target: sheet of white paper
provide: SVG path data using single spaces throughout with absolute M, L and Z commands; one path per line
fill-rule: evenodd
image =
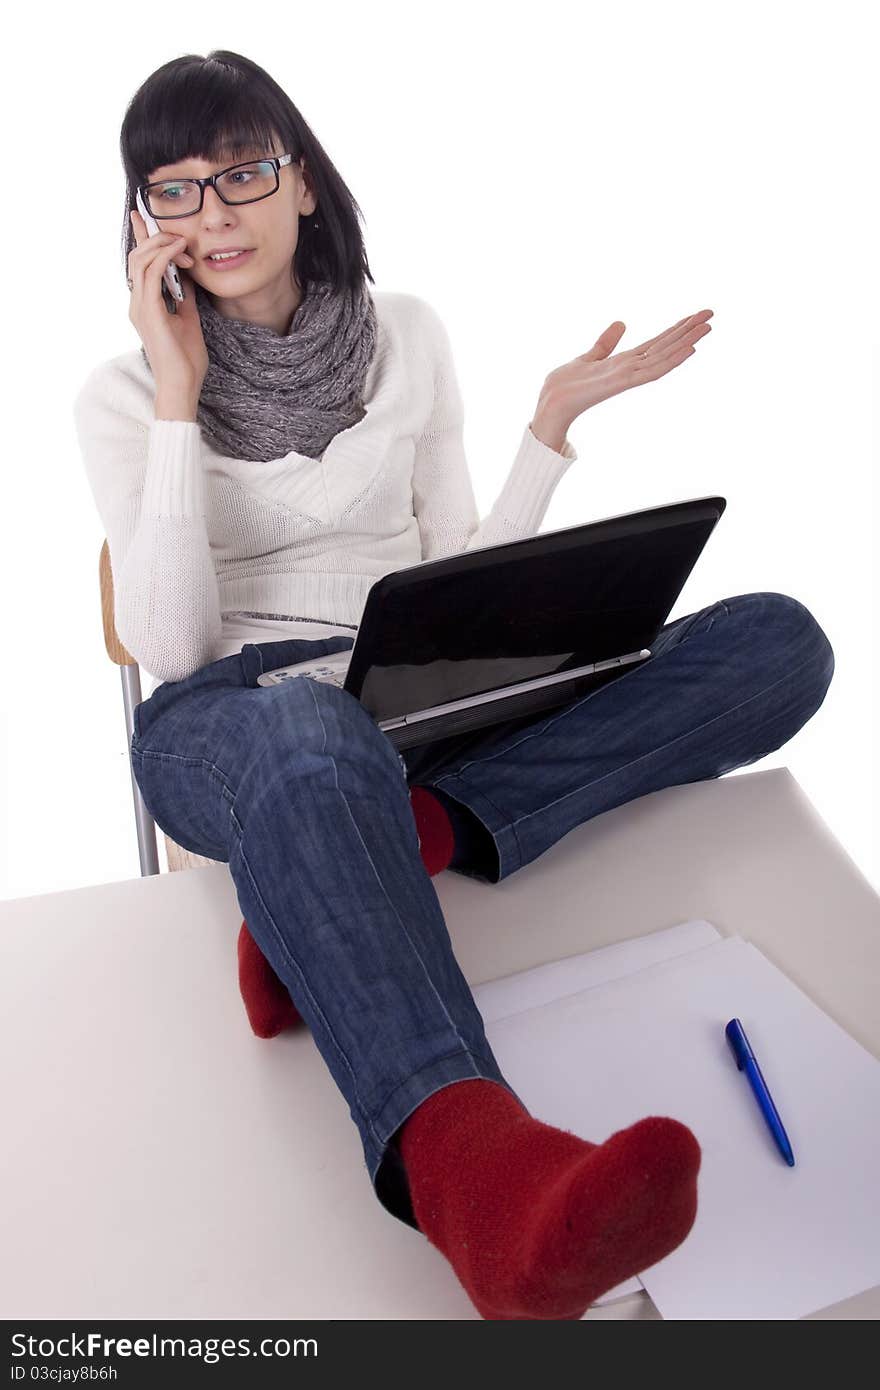
M 664 1318 L 773 1320 L 798 1318 L 880 1283 L 880 1210 L 875 1191 L 880 1162 L 880 1063 L 825 1014 L 749 942 L 729 938 L 635 974 L 489 1023 L 486 1034 L 501 1068 L 530 1110 L 544 1120 L 598 1143 L 646 1115 L 669 1115 L 691 1126 L 703 1148 L 697 1221 L 685 1242 L 640 1277 Z M 737 1070 L 723 1032 L 734 1015 L 742 1021 L 792 1143 L 797 1165 L 790 1169 L 776 1149 L 745 1077 Z
M 659 961 L 670 959 L 723 939 L 711 922 L 694 920 L 545 964 L 472 987 L 472 992 L 485 1024 L 501 1018 L 631 974 Z
M 659 961 L 674 958 L 722 939 L 716 928 L 705 920 L 694 920 L 556 961 L 476 986 L 472 990 L 485 1023 L 534 1007 L 631 974 Z M 610 1303 L 628 1295 L 644 1291 L 640 1279 L 635 1276 L 612 1288 L 594 1301 L 598 1305 Z

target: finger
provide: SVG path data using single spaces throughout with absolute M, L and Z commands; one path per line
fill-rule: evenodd
M 182 254 L 186 244 L 184 236 L 174 236 L 170 242 L 157 248 L 157 253 L 147 264 L 147 273 L 153 272 L 154 277 L 163 273 L 169 261 Z
M 158 247 L 170 244 L 172 242 L 186 244 L 186 238 L 179 234 L 174 234 L 168 231 L 160 231 L 151 236 L 144 235 L 137 243 L 136 247 L 129 253 L 129 262 L 134 258 L 140 256 L 144 253 L 148 254 Z
M 657 358 L 650 358 L 645 362 L 640 362 L 630 381 L 630 386 L 637 386 L 660 378 L 696 352 L 694 347 L 689 347 L 685 350 L 680 350 L 670 358 L 664 358 L 662 364 Z
M 143 241 L 147 239 L 147 233 L 144 221 L 140 214 L 136 209 L 132 209 L 129 214 L 132 230 L 135 237 L 136 244 L 140 245 Z
M 681 351 L 694 347 L 697 341 L 712 331 L 712 326 L 706 321 L 684 330 L 673 340 L 661 346 L 659 350 L 651 352 L 648 362 L 652 358 L 661 363 Z
M 150 283 L 161 277 L 169 261 L 180 255 L 186 239 L 182 237 L 174 237 L 170 242 L 142 247 L 142 251 L 148 254 L 136 258 L 133 251 L 130 256 L 130 272 L 135 292 L 140 283 L 149 279 Z M 159 237 L 150 238 L 151 243 L 159 243 Z
M 711 332 L 711 324 L 700 325 L 694 335 L 689 335 L 666 347 L 644 359 L 636 359 L 632 366 L 637 375 L 638 383 L 659 378 L 678 365 L 696 352 L 696 341 Z
M 635 354 L 639 354 L 651 349 L 667 347 L 671 343 L 678 342 L 695 326 L 705 322 L 713 315 L 714 311 L 708 308 L 686 317 L 663 332 L 630 350 Z
M 713 310 L 704 311 L 697 314 L 688 316 L 661 333 L 634 348 L 632 352 L 639 356 L 645 352 L 650 350 L 653 356 L 680 341 L 690 332 L 698 322 L 705 321 L 705 315 L 711 316 Z
M 579 356 L 579 360 L 586 362 L 600 360 L 608 356 L 619 341 L 625 331 L 625 324 L 621 321 L 614 321 L 597 339 L 592 348 Z
M 690 323 L 692 316 L 687 316 L 671 327 L 651 339 L 647 340 L 630 350 L 635 353 L 640 353 L 656 347 L 661 341 L 667 335 Z
M 683 324 L 677 325 L 652 339 L 648 347 L 634 347 L 635 361 L 640 367 L 644 361 L 645 353 L 649 353 L 649 360 L 654 361 L 662 359 L 663 353 L 672 352 L 685 343 L 695 342 L 711 325 L 705 320 L 699 321 L 695 313 L 689 318 L 685 318 Z

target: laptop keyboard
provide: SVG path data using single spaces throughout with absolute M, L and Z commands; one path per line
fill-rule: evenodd
M 278 681 L 300 678 L 306 676 L 319 681 L 336 684 L 340 688 L 344 686 L 346 675 L 346 671 L 338 672 L 329 668 L 319 667 L 303 671 L 291 670 L 274 672 Z

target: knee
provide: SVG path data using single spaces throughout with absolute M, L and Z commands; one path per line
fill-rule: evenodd
M 358 699 L 331 683 L 302 678 L 283 682 L 279 685 L 259 688 L 259 698 L 254 701 L 249 713 L 252 723 L 249 733 L 256 757 L 287 766 L 296 761 L 304 769 L 310 758 L 321 760 L 329 755 L 338 764 L 356 764 L 360 770 L 380 775 L 391 768 L 399 781 L 401 775 L 399 755 L 391 742 Z
M 723 600 L 730 614 L 741 615 L 763 640 L 772 642 L 780 658 L 789 670 L 804 668 L 813 672 L 817 682 L 827 689 L 834 673 L 835 661 L 833 649 L 826 633 L 809 609 L 795 597 L 780 592 L 755 592 Z

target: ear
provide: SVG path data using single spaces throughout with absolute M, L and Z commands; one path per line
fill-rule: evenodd
M 300 211 L 300 215 L 310 215 L 315 212 L 317 205 L 317 198 L 312 188 L 310 175 L 305 167 L 304 156 L 299 160 L 300 172 L 304 186 L 304 191 Z

